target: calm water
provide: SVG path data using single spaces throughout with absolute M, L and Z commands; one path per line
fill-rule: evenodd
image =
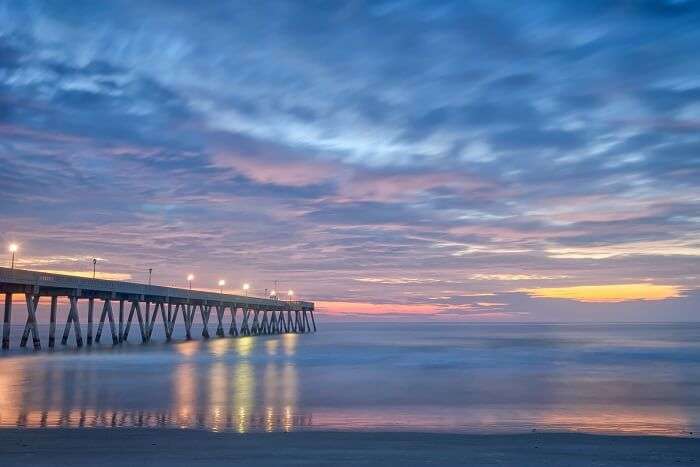
M 0 358 L 0 426 L 167 426 L 239 431 L 348 430 L 382 429 L 469 432 L 513 432 L 543 430 L 697 436 L 700 426 L 700 325 L 601 325 L 321 324 L 318 334 L 223 339 L 142 346 L 134 343 L 123 348 L 35 353 L 14 351 Z

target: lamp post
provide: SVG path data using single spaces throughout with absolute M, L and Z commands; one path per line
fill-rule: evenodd
M 243 288 L 246 298 L 248 295 L 248 291 L 250 288 L 250 284 L 246 283 L 243 284 Z
M 289 301 L 291 301 L 294 294 L 294 291 L 290 289 L 288 292 Z
M 276 292 L 277 291 L 273 290 L 270 293 L 270 297 L 271 299 L 275 299 L 276 297 Z
M 189 274 L 187 277 L 188 285 L 189 285 L 189 289 L 191 292 L 192 288 L 192 281 L 193 281 L 195 277 L 193 274 Z
M 96 277 L 96 269 L 97 259 L 95 258 L 94 257 L 92 261 L 93 265 L 93 279 L 97 278 Z
M 150 268 L 148 269 L 149 275 L 148 283 L 149 287 L 151 286 L 152 270 L 152 268 Z
M 226 282 L 226 281 L 222 279 L 218 281 L 218 284 L 220 288 L 220 292 L 223 296 L 223 287 L 225 286 Z
M 15 243 L 11 243 L 8 248 L 10 253 L 11 253 L 11 269 L 14 269 L 15 259 L 15 254 L 18 250 L 19 246 Z

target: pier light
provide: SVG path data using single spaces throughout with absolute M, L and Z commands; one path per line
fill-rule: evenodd
M 248 291 L 250 288 L 250 284 L 246 283 L 244 283 L 243 285 L 243 289 L 245 292 L 246 297 L 248 295 Z
M 195 276 L 193 274 L 189 274 L 187 277 L 187 279 L 189 286 L 190 291 L 192 288 L 192 281 L 194 280 Z
M 218 281 L 218 284 L 220 288 L 220 293 L 223 294 L 223 288 L 226 284 L 226 281 L 223 279 L 222 279 Z
M 291 300 L 294 294 L 294 291 L 290 289 L 287 294 L 288 294 L 289 300 Z
M 270 296 L 271 298 L 276 296 L 276 292 L 277 291 L 273 290 L 271 291 L 270 292 Z
M 14 243 L 11 243 L 8 248 L 8 249 L 11 254 L 11 268 L 14 269 L 15 258 L 15 254 L 18 250 L 19 248 L 18 244 Z

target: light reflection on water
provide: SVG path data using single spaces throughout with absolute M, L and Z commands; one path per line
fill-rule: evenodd
M 0 360 L 0 383 L 4 390 L 0 391 L 0 426 L 35 427 L 159 427 L 204 428 L 216 431 L 287 431 L 311 425 L 311 415 L 297 415 L 297 367 L 291 362 L 250 360 L 258 344 L 274 350 L 282 343 L 288 356 L 293 357 L 297 336 L 279 336 L 266 338 L 213 339 L 207 342 L 189 341 L 166 347 L 77 353 L 59 352 L 54 354 L 12 355 Z M 255 380 L 258 373 L 265 376 L 259 383 Z M 258 399 L 259 390 L 264 395 L 263 400 Z
M 43 427 L 177 427 L 239 432 L 314 429 L 368 430 L 375 429 L 468 432 L 511 432 L 541 430 L 638 434 L 687 435 L 700 432 L 700 367 L 700 326 L 488 326 L 342 325 L 327 325 L 319 334 L 232 338 L 142 346 L 134 343 L 123 347 L 49 353 L 11 352 L 0 358 L 0 426 Z

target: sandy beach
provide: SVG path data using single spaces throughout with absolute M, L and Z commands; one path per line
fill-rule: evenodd
M 382 466 L 393 465 L 410 466 L 415 465 L 526 466 L 670 466 L 697 465 L 700 460 L 700 440 L 693 438 L 606 436 L 575 434 L 470 435 L 415 433 L 311 432 L 256 434 L 216 433 L 200 430 L 154 429 L 4 429 L 0 431 L 0 449 L 3 465 L 62 466 L 90 466 L 99 464 L 121 466 L 146 465 L 152 466 L 295 465 Z

